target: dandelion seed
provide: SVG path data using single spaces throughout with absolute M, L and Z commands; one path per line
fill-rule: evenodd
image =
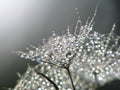
M 48 42 L 43 41 L 43 46 L 37 48 L 31 45 L 34 49 L 35 50 L 30 50 L 27 52 L 17 51 L 16 53 L 22 57 L 20 58 L 30 59 L 30 60 L 39 62 L 39 64 L 32 68 L 28 68 L 27 72 L 22 76 L 17 85 L 16 85 L 14 90 L 66 90 L 94 90 L 99 85 L 103 85 L 108 82 L 109 82 L 114 79 L 120 79 L 120 36 L 115 35 L 114 33 L 115 27 L 115 23 L 110 33 L 108 34 L 100 34 L 97 32 L 93 31 L 93 25 L 94 25 L 93 21 L 96 15 L 97 11 L 97 8 L 94 15 L 91 20 L 87 20 L 85 25 L 82 25 L 80 20 L 78 19 L 75 27 L 75 31 L 73 35 L 69 30 L 69 25 L 67 28 L 67 33 L 61 36 L 57 36 L 53 30 L 53 35 L 49 38 Z M 79 32 L 77 35 L 77 30 L 79 30 Z

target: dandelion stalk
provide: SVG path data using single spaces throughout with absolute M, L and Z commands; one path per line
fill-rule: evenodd
M 99 83 L 97 79 L 97 77 L 98 73 L 94 72 L 93 73 L 95 80 L 96 84 L 95 82 L 95 88 L 99 87 Z
M 52 81 L 49 77 L 48 78 L 45 74 L 41 73 L 35 69 L 35 72 L 39 75 L 43 76 L 44 77 L 52 84 L 53 84 L 56 90 L 59 90 L 58 86 L 53 82 L 55 81 Z
M 75 90 L 75 88 L 72 77 L 68 66 L 66 69 L 65 67 L 66 71 L 67 69 L 68 75 L 70 78 L 73 90 Z

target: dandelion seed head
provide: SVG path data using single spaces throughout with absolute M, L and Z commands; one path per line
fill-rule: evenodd
M 42 76 L 37 75 L 37 73 L 33 70 L 36 69 L 47 76 L 53 81 L 54 81 L 60 90 L 72 90 L 72 86 L 71 85 L 70 80 L 65 69 L 64 68 L 69 66 L 72 77 L 76 90 L 85 90 L 87 89 L 92 90 L 95 88 L 96 82 L 100 85 L 104 85 L 104 84 L 113 80 L 114 79 L 120 79 L 120 36 L 118 36 L 114 33 L 115 27 L 115 23 L 110 33 L 108 34 L 101 34 L 95 31 L 93 31 L 93 27 L 94 23 L 93 21 L 95 16 L 96 16 L 96 9 L 95 13 L 90 22 L 87 20 L 85 25 L 82 25 L 80 20 L 78 18 L 78 20 L 75 27 L 75 32 L 72 34 L 69 30 L 69 26 L 67 27 L 67 31 L 68 32 L 63 35 L 59 36 L 56 35 L 54 31 L 53 30 L 53 35 L 49 38 L 47 42 L 43 39 L 43 46 L 37 48 L 33 46 L 31 47 L 34 47 L 34 50 L 26 49 L 29 51 L 27 52 L 17 51 L 16 53 L 22 57 L 20 58 L 30 59 L 30 60 L 39 62 L 39 63 L 36 67 L 32 68 L 28 68 L 27 72 L 23 75 L 16 86 L 14 90 L 26 90 L 24 89 L 30 90 L 34 89 L 35 90 L 55 90 L 55 87 Z M 77 35 L 77 30 L 79 30 L 79 32 Z

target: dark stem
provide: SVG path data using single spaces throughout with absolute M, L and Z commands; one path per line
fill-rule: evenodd
M 44 77 L 52 84 L 53 84 L 56 90 L 59 90 L 58 86 L 53 82 L 55 81 L 53 81 L 48 77 L 44 74 L 39 72 L 40 71 L 35 70 L 36 73 Z
M 74 87 L 73 81 L 69 68 L 66 68 L 67 71 L 70 78 L 73 90 L 75 90 L 75 85 Z
M 93 74 L 95 78 L 96 83 L 96 87 L 99 87 L 99 83 L 97 78 L 97 74 L 99 73 L 93 72 Z

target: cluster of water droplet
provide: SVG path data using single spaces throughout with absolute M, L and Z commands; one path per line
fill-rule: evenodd
M 36 66 L 31 68 L 28 68 L 27 72 L 23 75 L 19 81 L 14 90 L 54 90 L 56 89 L 53 84 L 48 81 L 44 76 L 45 75 L 51 79 L 58 86 L 59 90 L 73 90 L 70 79 L 68 75 L 68 72 L 64 69 L 68 67 L 69 67 L 75 88 L 75 90 L 91 90 L 95 89 L 96 85 L 96 83 L 99 85 L 103 85 L 108 82 L 116 78 L 120 80 L 120 36 L 118 36 L 114 34 L 115 26 L 114 24 L 113 27 L 110 33 L 108 34 L 100 34 L 97 32 L 93 31 L 93 24 L 94 24 L 93 20 L 96 14 L 96 11 L 91 21 L 87 21 L 85 25 L 81 25 L 81 22 L 78 18 L 75 29 L 75 33 L 73 34 L 69 32 L 69 26 L 67 29 L 67 33 L 61 36 L 57 36 L 53 31 L 53 35 L 49 38 L 48 42 L 44 43 L 44 45 L 40 47 L 35 47 L 31 45 L 34 49 L 35 50 L 30 50 L 27 52 L 17 51 L 16 53 L 22 57 L 20 58 L 30 59 L 30 60 L 39 62 L 40 63 Z M 42 75 L 38 75 L 35 71 L 36 68 L 41 74 Z M 77 30 L 79 30 L 79 32 L 77 35 Z

